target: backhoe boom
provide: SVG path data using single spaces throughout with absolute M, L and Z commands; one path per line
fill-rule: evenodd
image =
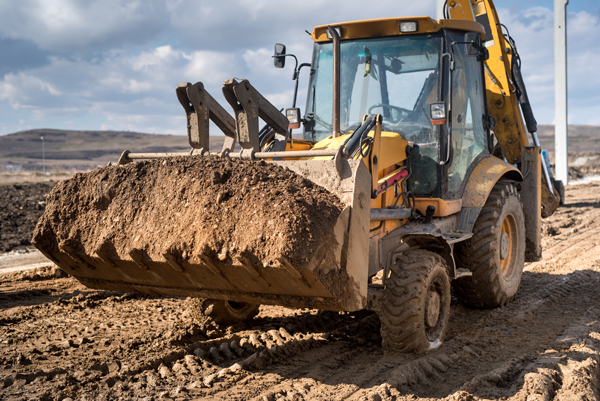
M 512 164 L 522 163 L 522 148 L 531 146 L 527 132 L 531 133 L 531 141 L 534 147 L 539 147 L 539 141 L 536 134 L 537 126 L 528 98 L 526 89 L 520 72 L 520 59 L 514 42 L 510 36 L 502 31 L 503 26 L 500 22 L 492 0 L 450 0 L 446 2 L 447 18 L 475 21 L 483 25 L 486 34 L 484 43 L 489 53 L 489 59 L 484 64 L 488 109 L 497 122 L 493 131 L 501 147 L 502 153 L 508 162 Z M 548 217 L 554 213 L 560 201 L 560 197 L 553 189 L 548 171 L 549 168 L 541 158 L 542 168 L 542 182 L 541 213 L 542 217 Z

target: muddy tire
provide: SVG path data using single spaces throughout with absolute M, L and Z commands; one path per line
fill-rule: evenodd
M 381 335 L 384 348 L 390 351 L 423 353 L 441 346 L 447 328 L 450 308 L 450 285 L 445 262 L 440 256 L 432 252 L 424 250 L 415 250 L 404 253 L 399 262 L 390 268 L 390 275 L 386 281 L 386 287 L 383 291 L 378 312 L 381 323 Z
M 523 272 L 525 256 L 525 230 L 523 210 L 519 195 L 512 183 L 500 182 L 495 185 L 477 219 L 473 229 L 474 235 L 467 241 L 457 244 L 455 250 L 455 256 L 458 266 L 466 268 L 472 272 L 472 276 L 457 279 L 452 284 L 457 298 L 466 305 L 479 308 L 491 308 L 505 305 L 514 299 L 518 290 Z
M 230 301 L 207 299 L 198 299 L 194 301 L 194 317 L 198 320 L 209 319 L 219 325 L 229 325 L 251 320 L 259 313 L 259 305 L 247 303 Z

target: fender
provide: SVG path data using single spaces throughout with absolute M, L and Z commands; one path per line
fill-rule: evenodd
M 457 227 L 458 231 L 465 232 L 471 232 L 474 224 L 491 191 L 498 181 L 503 178 L 519 182 L 523 181 L 523 177 L 520 171 L 512 165 L 494 156 L 490 156 L 481 160 L 471 173 L 469 177 L 462 196 L 463 204 L 463 208 L 459 214 Z

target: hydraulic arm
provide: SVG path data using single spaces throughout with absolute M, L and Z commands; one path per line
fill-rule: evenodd
M 520 69 L 520 58 L 516 47 L 505 26 L 500 23 L 496 10 L 491 0 L 446 0 L 445 18 L 470 20 L 478 22 L 485 28 L 485 39 L 484 43 L 489 52 L 489 58 L 484 64 L 488 109 L 496 121 L 494 132 L 506 160 L 512 164 L 522 164 L 521 170 L 525 172 L 533 170 L 525 165 L 528 161 L 523 159 L 523 148 L 530 146 L 530 140 L 537 149 L 540 145 L 536 132 L 537 126 L 529 101 Z M 547 217 L 553 214 L 561 199 L 552 186 L 548 169 L 542 157 L 541 209 L 542 217 Z M 529 137 L 528 131 L 531 135 L 531 141 Z

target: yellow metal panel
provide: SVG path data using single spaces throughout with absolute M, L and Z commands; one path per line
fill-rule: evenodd
M 486 13 L 485 3 L 482 1 L 478 1 L 472 4 L 473 15 L 478 16 Z
M 379 148 L 378 155 L 378 166 L 377 179 L 380 179 L 396 169 L 396 165 L 404 165 L 406 158 L 407 160 L 406 149 L 409 143 L 397 133 L 393 132 L 381 132 L 380 145 L 374 146 L 374 150 Z M 348 138 L 351 133 L 335 138 L 329 137 L 315 144 L 312 150 L 327 149 L 335 149 L 340 147 Z M 375 199 L 370 199 L 370 208 L 381 208 L 393 204 L 395 200 L 393 186 Z M 399 222 L 371 222 L 370 227 L 371 230 L 378 228 L 380 229 L 370 234 L 374 235 L 381 232 L 386 233 L 401 225 Z M 315 159 L 329 159 L 332 157 L 316 157 Z M 371 131 L 368 135 L 373 137 L 376 131 Z M 364 163 L 368 166 L 368 162 L 365 158 Z
M 442 29 L 453 29 L 480 33 L 483 39 L 485 32 L 482 25 L 477 22 L 457 19 L 442 20 L 436 21 L 428 17 L 422 16 L 418 17 L 392 18 L 354 21 L 340 23 L 330 24 L 333 27 L 340 27 L 342 30 L 341 40 L 349 39 L 372 38 L 391 36 L 420 34 L 437 32 Z M 322 25 L 314 28 L 311 37 L 314 41 L 321 42 L 332 41 L 326 37 L 327 25 Z M 399 23 L 413 21 L 417 22 L 418 28 L 418 32 L 404 33 L 399 32 Z
M 490 156 L 479 163 L 468 178 L 468 182 L 464 190 L 462 207 L 483 207 L 493 187 L 500 178 L 508 172 L 513 172 L 517 174 L 521 177 L 520 171 L 513 166 L 493 156 Z
M 494 132 L 501 146 L 506 159 L 511 163 L 519 163 L 521 159 L 521 148 L 529 145 L 529 140 L 511 77 L 512 50 L 500 30 L 496 9 L 490 0 L 480 0 L 478 7 L 487 14 L 493 36 L 493 42 L 486 42 L 490 57 L 486 62 L 486 81 L 488 108 L 497 121 Z
M 407 159 L 406 152 L 406 148 L 409 143 L 396 132 L 381 132 L 381 142 L 378 159 L 379 159 L 380 171 L 379 178 L 383 178 L 383 169 L 395 164 L 399 164 Z M 329 137 L 316 143 L 312 148 L 312 150 L 330 149 L 337 149 L 346 141 L 351 133 L 335 138 Z M 313 159 L 329 159 L 332 157 L 317 157 Z M 370 131 L 368 136 L 373 137 L 375 131 Z
M 468 0 L 459 0 L 455 1 L 451 0 L 447 3 L 448 5 L 448 10 L 450 18 L 454 19 L 463 20 L 468 20 L 473 21 L 475 20 L 473 16 L 473 11 L 471 7 L 471 2 Z
M 415 198 L 416 205 L 416 209 L 420 211 L 425 216 L 427 207 L 431 205 L 435 207 L 434 217 L 443 217 L 451 215 L 460 212 L 462 208 L 463 199 L 457 200 L 448 201 L 438 198 Z
M 301 151 L 308 150 L 312 149 L 313 143 L 310 141 L 305 140 L 301 139 L 293 139 L 287 143 L 286 146 L 286 151 Z

